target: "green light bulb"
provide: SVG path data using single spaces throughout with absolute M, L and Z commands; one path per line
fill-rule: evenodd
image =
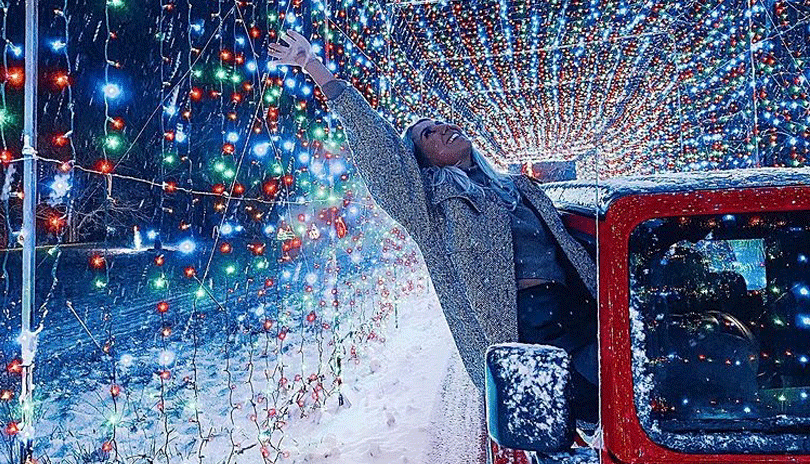
M 6 126 L 12 123 L 13 121 L 13 116 L 8 111 L 6 108 L 0 108 L 0 126 Z
M 115 151 L 121 148 L 122 144 L 123 144 L 120 136 L 113 134 L 109 134 L 105 139 L 105 146 L 108 150 Z

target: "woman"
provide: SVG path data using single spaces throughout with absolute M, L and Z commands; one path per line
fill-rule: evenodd
M 596 421 L 597 384 L 595 311 L 592 304 L 595 293 L 595 265 L 585 250 L 567 233 L 553 205 L 534 181 L 525 176 L 507 176 L 495 173 L 490 164 L 474 149 L 460 127 L 423 117 L 399 136 L 393 126 L 377 114 L 354 87 L 334 77 L 314 55 L 309 41 L 294 31 L 288 31 L 282 42 L 269 45 L 274 64 L 297 65 L 309 73 L 326 96 L 343 125 L 357 167 L 374 199 L 389 215 L 407 229 L 420 248 L 446 318 L 463 361 L 474 384 L 483 392 L 485 351 L 490 344 L 516 341 L 561 346 L 572 355 L 574 368 L 574 414 L 579 418 Z M 582 293 L 584 298 L 570 297 Z

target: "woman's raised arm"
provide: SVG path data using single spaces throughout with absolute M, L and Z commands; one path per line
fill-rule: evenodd
M 408 230 L 412 237 L 420 244 L 420 239 L 428 239 L 425 235 L 429 229 L 427 206 L 421 174 L 414 156 L 401 140 L 397 130 L 374 110 L 357 89 L 345 81 L 337 79 L 315 56 L 307 39 L 294 31 L 289 31 L 281 38 L 290 45 L 278 43 L 269 45 L 270 55 L 277 59 L 273 63 L 300 66 L 310 75 L 328 98 L 330 109 L 334 111 L 342 124 L 357 167 L 375 201 L 393 218 Z

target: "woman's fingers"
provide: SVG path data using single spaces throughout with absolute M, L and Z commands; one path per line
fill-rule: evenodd
M 292 30 L 287 30 L 283 32 L 283 37 L 286 39 L 291 40 L 294 42 L 298 41 L 294 31 Z
M 302 35 L 296 31 L 290 29 L 286 31 L 287 35 L 296 41 L 299 42 L 303 41 L 304 42 L 308 42 L 306 38 Z
M 283 59 L 287 58 L 290 53 L 289 49 L 285 47 L 274 46 L 271 44 L 269 48 L 269 54 L 273 57 L 279 59 Z
M 300 48 L 300 44 L 293 38 L 288 36 L 283 36 L 279 39 L 287 46 L 293 48 L 291 47 L 299 46 Z

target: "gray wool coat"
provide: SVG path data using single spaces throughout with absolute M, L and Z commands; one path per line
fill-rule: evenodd
M 448 182 L 434 187 L 421 172 L 412 151 L 405 146 L 395 128 L 375 111 L 355 88 L 338 80 L 341 89 L 323 89 L 329 100 L 329 106 L 337 115 L 342 124 L 357 168 L 377 204 L 406 229 L 420 248 L 441 306 L 463 362 L 474 384 L 483 391 L 485 353 L 488 346 L 496 343 L 517 341 L 517 295 L 511 225 L 507 210 L 501 203 L 493 198 L 469 197 Z M 535 181 L 525 176 L 513 176 L 516 186 L 540 214 L 567 257 L 592 295 L 596 294 L 595 265 L 585 249 L 568 234 L 554 206 Z

